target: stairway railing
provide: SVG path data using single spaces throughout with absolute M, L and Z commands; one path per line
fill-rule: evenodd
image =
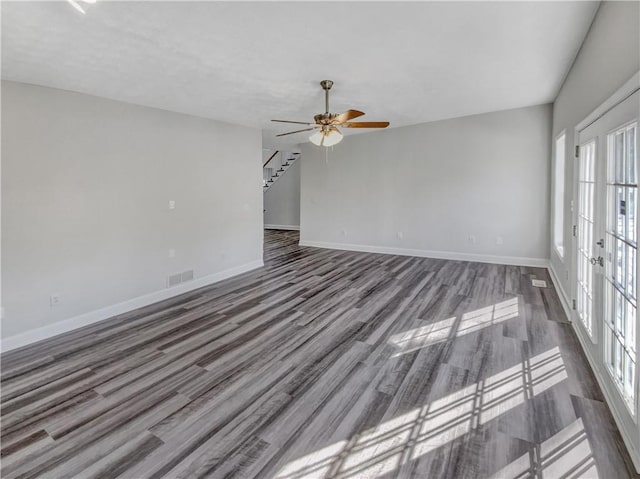
M 263 168 L 267 167 L 267 166 L 271 161 L 279 152 L 277 149 L 263 165 Z
M 299 153 L 285 152 L 276 150 L 263 165 L 263 189 L 265 191 L 277 181 L 284 173 L 299 157 Z

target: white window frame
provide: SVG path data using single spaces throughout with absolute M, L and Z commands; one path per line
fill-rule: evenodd
M 638 400 L 638 396 L 637 392 L 638 386 L 636 383 L 634 386 L 634 390 L 631 398 L 628 397 L 623 384 L 618 377 L 611 364 L 605 359 L 604 349 L 603 352 L 603 361 L 612 381 L 615 385 L 622 400 L 634 420 L 637 420 L 636 415 L 636 404 Z M 610 168 L 609 161 L 613 146 L 611 140 L 611 136 L 621 131 L 626 130 L 634 124 L 636 128 L 636 136 L 638 133 L 638 121 L 634 120 L 625 124 L 618 125 L 613 129 L 606 132 L 606 152 L 607 172 L 606 183 L 608 188 L 610 180 L 609 176 L 610 174 L 608 169 Z M 601 347 L 605 349 L 607 340 L 611 341 L 610 336 L 615 327 L 608 323 L 603 317 L 602 332 L 604 340 Z M 621 353 L 623 356 L 627 354 L 631 355 L 631 352 L 627 350 L 622 341 L 622 349 Z M 609 217 L 605 219 L 607 226 L 607 233 L 604 235 L 608 234 L 609 224 Z M 632 358 L 637 369 L 637 353 L 635 353 L 636 358 Z M 636 191 L 638 190 L 637 181 L 637 170 L 635 185 Z M 634 325 L 634 333 L 637 326 L 637 312 L 636 314 L 636 325 Z M 623 297 L 627 297 L 626 293 L 622 293 Z M 638 288 L 636 282 L 636 297 Z M 605 274 L 610 275 L 609 270 Z M 633 299 L 629 300 L 633 305 Z M 609 214 L 610 210 L 607 210 L 607 214 Z M 637 255 L 637 246 L 635 249 Z M 630 320 L 627 317 L 625 321 Z M 636 238 L 636 245 L 637 243 L 637 236 Z M 624 146 L 626 149 L 626 144 Z
M 563 130 L 555 137 L 553 150 L 554 154 L 553 169 L 554 178 L 553 187 L 553 242 L 555 251 L 561 260 L 564 260 L 565 252 L 564 241 L 565 199 L 565 183 L 566 161 L 566 130 Z M 562 148 L 558 148 L 560 141 L 562 144 Z

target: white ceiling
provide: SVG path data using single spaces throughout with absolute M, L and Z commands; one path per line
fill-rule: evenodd
M 323 94 L 317 82 L 325 78 L 335 80 L 331 109 L 335 113 L 352 107 L 368 113 L 362 120 L 388 120 L 392 127 L 549 102 L 553 100 L 597 10 L 598 2 L 569 2 L 295 3 L 273 2 L 248 3 L 180 2 L 110 2 L 99 0 L 82 15 L 65 2 L 2 2 L 2 78 L 64 89 L 265 129 L 274 129 L 271 118 L 311 121 L 314 114 L 324 110 Z M 302 141 L 305 135 L 292 135 L 288 141 Z M 289 131 L 286 124 L 275 129 Z

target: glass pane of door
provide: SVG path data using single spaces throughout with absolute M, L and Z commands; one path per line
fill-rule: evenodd
M 606 264 L 605 278 L 604 351 L 604 358 L 618 388 L 629 406 L 633 408 L 635 396 L 636 343 L 637 235 L 636 219 L 637 203 L 637 153 L 636 148 L 637 122 L 620 128 L 607 135 L 606 230 L 605 252 Z
M 577 248 L 577 302 L 576 306 L 578 317 L 591 337 L 593 333 L 593 304 L 594 266 L 590 261 L 592 256 L 594 236 L 594 226 L 595 218 L 594 197 L 596 185 L 595 180 L 595 159 L 596 143 L 594 139 L 580 147 L 578 170 L 578 175 Z

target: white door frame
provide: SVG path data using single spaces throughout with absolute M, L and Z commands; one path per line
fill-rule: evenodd
M 602 359 L 602 351 L 603 343 L 598 335 L 595 342 L 590 338 L 574 310 L 571 310 L 571 320 L 575 331 L 612 413 L 633 461 L 636 470 L 640 473 L 640 413 L 639 409 L 640 397 L 636 398 L 636 406 L 635 417 L 632 417 L 610 378 Z M 616 106 L 624 101 L 640 89 L 640 70 L 604 102 L 592 112 L 574 128 L 574 139 L 573 152 L 580 143 L 580 132 L 595 122 Z M 577 236 L 571 235 L 572 248 L 569 279 L 571 298 L 577 298 Z M 578 196 L 578 159 L 574 155 L 574 163 L 572 183 L 573 189 L 573 207 L 571 213 L 572 225 L 577 225 Z M 638 370 L 636 370 L 636 391 L 638 387 Z

